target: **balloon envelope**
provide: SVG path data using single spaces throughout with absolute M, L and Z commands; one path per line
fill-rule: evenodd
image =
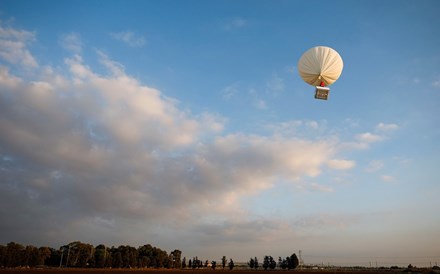
M 298 70 L 301 77 L 305 82 L 311 85 L 316 86 L 320 85 L 322 81 L 326 86 L 330 85 L 336 81 L 342 73 L 343 66 L 343 62 L 341 56 L 334 49 L 327 47 L 322 46 L 318 46 L 310 49 L 303 54 L 300 59 L 298 63 Z

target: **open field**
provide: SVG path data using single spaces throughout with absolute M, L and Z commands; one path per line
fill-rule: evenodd
M 404 269 L 395 270 L 383 269 L 364 269 L 360 270 L 346 269 L 335 269 L 313 270 L 270 270 L 266 271 L 262 270 L 220 270 L 222 269 L 214 270 L 171 270 L 165 269 L 161 270 L 155 269 L 76 269 L 72 268 L 70 269 L 49 268 L 45 269 L 0 269 L 0 274 L 24 274 L 28 273 L 33 274 L 41 273 L 62 274 L 77 274 L 81 273 L 100 274 L 116 274 L 139 273 L 141 272 L 149 274 L 214 274 L 215 271 L 218 274 L 224 274 L 232 272 L 239 272 L 235 274 L 254 274 L 258 272 L 261 274 L 280 274 L 284 273 L 309 274 L 317 274 L 321 273 L 323 274 L 327 273 L 350 274 L 380 274 L 384 273 L 388 274 L 399 273 L 439 273 L 427 268 L 419 269 L 413 269 L 412 272 L 408 272 Z

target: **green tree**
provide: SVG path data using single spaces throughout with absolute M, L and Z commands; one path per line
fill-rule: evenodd
M 30 245 L 29 245 L 25 247 L 24 252 L 23 261 L 23 265 L 34 267 L 39 264 L 40 258 L 39 250 L 37 247 Z
M 179 269 L 186 266 L 186 259 L 181 259 L 182 252 L 176 249 L 169 253 L 159 248 L 148 245 L 141 246 L 137 249 L 128 245 L 122 245 L 117 248 L 115 247 L 108 248 L 102 244 L 95 246 L 77 241 L 61 246 L 59 250 L 44 246 L 39 248 L 31 245 L 24 246 L 14 242 L 10 242 L 5 246 L 0 244 L 0 267 L 7 267 L 28 266 L 33 267 L 37 265 L 61 266 L 74 267 L 98 267 L 96 268 L 111 267 L 118 268 L 139 267 L 174 268 Z M 194 267 L 203 267 L 202 261 L 196 258 L 191 265 Z
M 288 269 L 294 269 L 299 265 L 299 261 L 297 256 L 294 252 L 290 257 L 290 259 L 288 263 Z
M 268 269 L 270 264 L 270 260 L 269 256 L 266 255 L 263 260 L 263 266 L 264 270 L 267 270 Z
M 222 259 L 222 268 L 225 269 L 226 263 L 227 261 L 226 256 L 223 256 Z
M 50 258 L 52 253 L 50 248 L 48 247 L 40 247 L 39 250 L 39 254 L 38 265 L 45 265 L 46 261 L 46 260 Z
M 141 246 L 138 249 L 138 255 L 140 259 L 141 265 L 141 267 L 150 267 L 152 266 L 153 252 L 153 247 L 149 244 Z
M 276 263 L 272 256 L 269 256 L 269 268 L 273 270 L 274 269 L 276 268 Z
M 152 262 L 153 260 L 153 266 L 157 268 L 168 267 L 169 267 L 169 260 L 167 252 L 162 250 L 159 248 L 153 247 L 153 257 Z
M 211 263 L 211 267 L 214 271 L 216 267 L 216 261 L 212 261 Z
M 0 268 L 5 267 L 5 260 L 7 252 L 7 247 L 2 245 L 0 245 Z
M 257 270 L 259 267 L 259 263 L 257 257 L 255 257 L 254 262 L 254 268 Z
M 122 245 L 118 247 L 118 251 L 119 251 L 121 255 L 122 265 L 121 267 L 126 268 L 137 267 L 138 257 L 138 253 L 137 249 L 128 245 Z
M 233 270 L 234 266 L 234 263 L 232 259 L 231 258 L 228 264 L 230 270 Z
M 70 250 L 70 255 L 68 260 L 68 264 L 69 266 L 78 267 L 85 267 L 89 265 L 89 263 L 93 257 L 94 253 L 94 246 L 90 244 L 79 242 L 81 241 L 76 241 L 69 244 Z
M 49 266 L 55 266 L 59 267 L 60 265 L 62 253 L 62 250 L 58 249 L 55 249 L 51 247 L 49 247 L 50 252 L 50 256 L 45 260 L 45 264 Z
M 287 266 L 287 262 L 286 259 L 282 259 L 280 256 L 278 262 L 280 268 L 284 270 L 285 269 L 286 269 L 288 265 Z
M 186 267 L 186 258 L 185 256 L 182 260 L 181 265 L 181 266 L 184 270 Z
M 94 262 L 94 254 L 95 250 L 93 245 L 83 243 L 79 241 L 75 241 L 70 243 L 67 245 L 61 247 L 63 259 L 61 263 L 65 262 L 65 266 L 74 267 L 84 267 L 89 266 L 90 263 Z M 67 255 L 66 253 L 67 250 Z
M 146 256 L 139 256 L 138 259 L 138 267 L 143 268 L 148 268 L 150 264 L 150 258 Z
M 96 246 L 94 255 L 95 267 L 100 268 L 104 268 L 106 265 L 107 253 L 107 249 L 105 245 L 101 244 L 97 246 Z
M 273 270 L 274 268 L 275 270 L 276 264 L 276 263 L 272 256 L 265 256 L 264 259 L 263 263 L 263 267 L 266 271 L 269 268 Z
M 128 263 L 128 267 L 138 267 L 138 252 L 136 248 L 131 246 L 127 246 L 128 256 L 129 254 Z
M 24 259 L 24 246 L 20 244 L 13 242 L 9 242 L 6 247 L 5 266 L 8 267 L 15 267 L 23 265 Z
M 116 248 L 112 249 L 112 267 L 115 268 L 121 268 L 123 265 L 122 255 L 120 251 Z
M 176 249 L 170 253 L 170 260 L 169 258 L 170 263 L 170 267 L 173 268 L 180 269 L 182 267 L 181 262 L 181 253 L 183 253 L 179 250 Z
M 271 255 L 270 257 L 269 255 L 269 268 L 273 270 L 274 270 L 277 265 L 277 264 Z
M 249 266 L 252 270 L 255 266 L 255 260 L 252 258 L 251 257 L 248 263 Z

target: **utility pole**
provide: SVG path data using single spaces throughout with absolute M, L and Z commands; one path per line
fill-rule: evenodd
M 302 270 L 302 267 L 303 263 L 301 255 L 302 251 L 300 249 L 298 253 L 299 253 L 299 260 L 300 270 Z

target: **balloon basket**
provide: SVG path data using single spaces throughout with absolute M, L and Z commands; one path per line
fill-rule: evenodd
M 328 98 L 329 93 L 330 89 L 328 87 L 316 86 L 315 93 L 315 99 L 327 100 Z

